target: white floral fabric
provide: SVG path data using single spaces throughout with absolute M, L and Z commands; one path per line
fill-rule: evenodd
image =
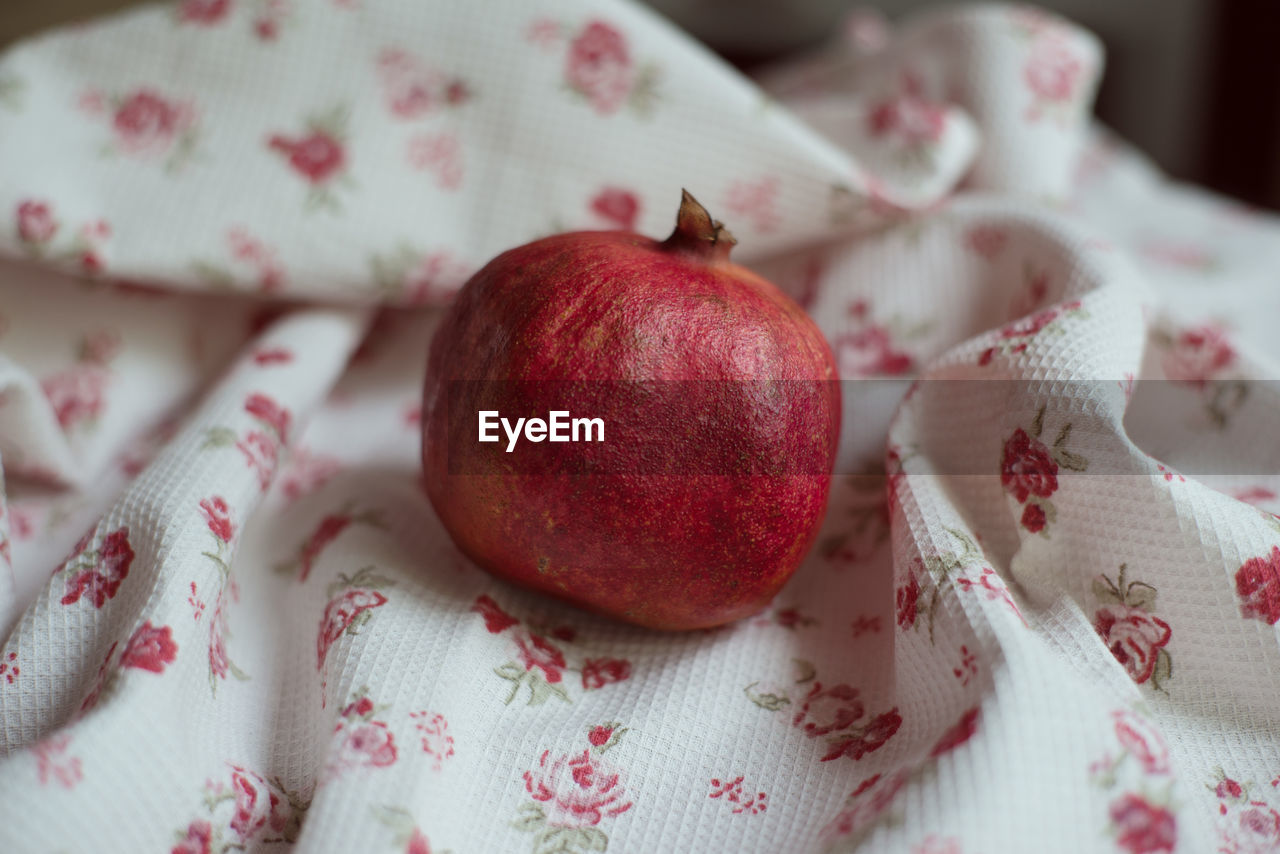
M 1104 59 L 1097 39 L 1065 21 L 1023 6 L 945 8 L 894 27 L 860 13 L 830 49 L 746 80 L 652 13 L 622 0 L 466 4 L 396 0 L 186 0 L 50 33 L 0 56 L 0 528 L 0 851 L 404 851 L 411 852 L 881 851 L 918 853 L 1280 851 L 1280 404 L 1276 384 L 1280 220 L 1171 182 L 1089 118 Z M 808 309 L 833 346 L 845 384 L 844 432 L 827 521 L 809 559 L 765 613 L 714 631 L 667 635 L 623 626 L 506 585 L 468 563 L 437 521 L 419 483 L 420 395 L 427 346 L 442 308 L 474 269 L 500 250 L 558 230 L 624 228 L 662 237 L 669 229 L 685 186 L 738 236 L 737 257 L 775 280 Z

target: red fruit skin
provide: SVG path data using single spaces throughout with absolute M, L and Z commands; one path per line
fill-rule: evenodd
M 432 342 L 424 393 L 423 462 L 428 497 L 460 550 L 495 575 L 625 621 L 657 629 L 686 630 L 717 626 L 754 614 L 766 606 L 806 556 L 824 515 L 839 432 L 840 395 L 835 364 L 826 340 L 801 308 L 776 287 L 724 257 L 712 259 L 627 232 L 578 232 L 541 239 L 497 256 L 463 287 Z M 522 438 L 514 454 L 505 453 L 507 440 L 483 445 L 476 440 L 479 409 L 498 409 L 504 417 L 545 417 L 553 409 L 605 420 L 606 443 L 531 444 Z M 480 399 L 479 382 L 449 388 L 455 380 L 524 381 L 686 381 L 655 410 L 643 391 L 661 383 L 614 384 L 521 382 L 508 400 Z M 588 459 L 605 467 L 605 474 L 538 473 L 527 463 L 512 465 L 519 453 L 522 460 Z M 821 381 L 786 383 L 770 392 L 758 381 L 767 379 Z

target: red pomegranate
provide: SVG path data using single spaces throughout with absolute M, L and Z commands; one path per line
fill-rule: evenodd
M 663 243 L 629 232 L 575 232 L 541 239 L 500 254 L 466 282 L 432 342 L 424 394 L 422 451 L 427 493 L 458 547 L 485 569 L 503 578 L 629 622 L 664 630 L 712 627 L 753 614 L 767 605 L 806 555 L 824 514 L 839 431 L 840 396 L 833 356 L 820 332 L 799 306 L 770 283 L 727 259 L 735 238 L 686 192 L 671 236 Z M 546 430 L 520 433 L 519 418 L 550 420 L 555 411 L 602 422 L 599 432 L 586 425 L 578 440 L 551 442 Z M 484 412 L 498 440 L 480 441 Z

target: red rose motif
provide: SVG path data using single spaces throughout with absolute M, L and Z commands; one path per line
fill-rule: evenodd
M 582 669 L 582 683 L 584 690 L 596 690 L 608 684 L 624 681 L 631 676 L 631 665 L 627 660 L 603 658 L 585 660 Z
M 299 581 L 305 581 L 308 577 L 314 563 L 323 549 L 339 536 L 351 523 L 351 517 L 344 514 L 327 516 L 323 519 L 301 550 Z
M 109 375 L 100 365 L 86 363 L 78 365 L 48 377 L 41 382 L 41 387 L 54 412 L 60 426 L 66 430 L 83 421 L 94 419 L 100 415 L 104 404 L 104 391 Z
M 864 714 L 864 706 L 858 698 L 858 690 L 846 684 L 838 684 L 824 690 L 820 682 L 815 682 L 793 720 L 793 726 L 799 727 L 803 724 L 803 730 L 808 737 L 816 737 L 849 727 Z
M 980 717 L 980 707 L 975 707 L 966 711 L 954 725 L 942 734 L 930 753 L 932 759 L 943 755 L 962 745 L 972 738 L 976 733 Z
M 1048 326 L 1058 318 L 1060 311 L 1054 307 L 1035 314 L 1023 321 L 1012 324 L 1001 330 L 1000 337 L 1006 339 L 1034 336 Z
M 258 478 L 260 489 L 265 491 L 270 484 L 277 462 L 278 449 L 276 440 L 265 432 L 255 430 L 248 433 L 244 438 L 237 440 L 236 447 L 245 456 L 247 465 L 254 471 Z
M 106 601 L 114 597 L 128 572 L 135 555 L 128 541 L 129 530 L 126 526 L 107 535 L 98 548 L 94 566 L 80 571 L 66 582 L 66 591 L 60 602 L 64 605 L 71 605 L 83 596 L 89 596 L 96 608 L 101 608 Z M 87 546 L 89 537 L 85 537 L 76 551 L 82 553 Z
M 210 531 L 220 540 L 225 543 L 229 542 L 234 534 L 234 527 L 230 517 L 230 511 L 225 499 L 218 496 L 213 496 L 199 501 L 200 509 L 204 515 Z
M 561 681 L 566 664 L 562 651 L 540 636 L 528 634 L 527 638 L 518 636 L 516 642 L 520 659 L 527 672 L 537 668 L 541 668 L 548 683 L 557 683 Z
M 162 151 L 170 147 L 177 135 L 191 123 L 190 109 L 176 102 L 172 102 L 152 91 L 143 89 L 126 98 L 116 109 L 112 123 L 118 142 L 126 152 L 137 153 Z
M 374 710 L 374 705 L 372 700 L 367 696 L 361 698 L 357 701 L 350 704 L 342 710 L 341 715 L 348 718 L 355 717 L 364 717 L 370 715 Z
M 605 816 L 614 817 L 631 808 L 632 802 L 624 801 L 625 793 L 619 774 L 597 759 L 593 759 L 587 749 L 577 756 L 562 755 L 549 763 L 550 750 L 541 755 L 538 771 L 527 771 L 523 774 L 526 789 L 534 800 L 545 803 L 548 813 L 548 824 L 556 826 L 581 827 L 597 825 Z
M 836 345 L 842 367 L 842 372 L 852 376 L 864 376 L 881 375 L 894 376 L 909 372 L 913 367 L 913 358 L 909 353 L 896 349 L 889 330 L 883 326 L 874 324 L 837 338 Z
M 1041 38 L 1034 43 L 1032 52 L 1023 70 L 1024 79 L 1032 92 L 1040 101 L 1066 102 L 1074 97 L 1084 66 L 1065 41 L 1059 38 Z
M 1126 669 L 1135 682 L 1142 683 L 1150 679 L 1154 670 L 1159 650 L 1168 644 L 1172 631 L 1168 624 L 1142 610 L 1121 605 L 1109 605 L 1099 608 L 1095 615 L 1095 629 L 1113 655 Z
M 1218 785 L 1215 790 L 1215 794 L 1219 799 L 1228 800 L 1237 800 L 1243 797 L 1244 790 L 1240 783 L 1230 778 L 1224 778 Z
M 1219 850 L 1233 854 L 1273 854 L 1280 849 L 1280 813 L 1260 802 L 1254 802 L 1239 812 L 1235 823 L 1223 829 L 1223 842 L 1227 843 Z
M 36 245 L 46 243 L 54 237 L 59 227 L 59 223 L 53 216 L 50 206 L 46 203 L 33 200 L 27 200 L 20 203 L 17 208 L 18 236 L 23 242 Z
M 1002 486 L 1020 502 L 1025 502 L 1031 494 L 1046 498 L 1052 495 L 1058 488 L 1057 476 L 1058 466 L 1043 443 L 1030 437 L 1022 428 L 1017 428 L 1004 445 L 1001 479 Z
M 1176 817 L 1166 808 L 1150 804 L 1140 795 L 1129 793 L 1114 801 L 1110 807 L 1110 818 L 1117 836 L 1117 844 L 1131 854 L 1153 854 L 1157 852 L 1172 852 L 1177 844 Z
M 619 229 L 634 231 L 639 213 L 639 200 L 632 191 L 616 187 L 605 187 L 591 200 L 590 207 L 593 212 Z
M 162 673 L 166 665 L 171 663 L 176 659 L 177 646 L 172 637 L 171 627 L 167 626 L 154 627 L 148 620 L 134 632 L 121 655 L 120 666 L 143 669 L 156 673 Z
M 392 765 L 398 756 L 393 734 L 383 721 L 370 721 L 355 724 L 345 727 L 341 753 L 346 764 L 375 767 L 386 767 Z
M 896 96 L 880 102 L 868 114 L 868 129 L 873 137 L 896 136 L 905 147 L 916 147 L 937 142 L 945 131 L 946 115 L 942 107 L 919 98 L 908 96 Z
M 213 831 L 211 824 L 207 820 L 200 819 L 191 822 L 187 830 L 187 835 L 176 845 L 171 850 L 171 854 L 211 854 Z
M 264 394 L 254 393 L 246 400 L 244 408 L 246 412 L 271 426 L 283 442 L 287 442 L 287 436 L 291 418 L 289 411 Z
M 569 46 L 565 74 L 569 86 L 587 97 L 596 111 L 603 114 L 615 112 L 626 100 L 633 84 L 633 70 L 626 41 L 621 33 L 606 23 L 596 20 L 588 23 Z
M 1032 533 L 1037 533 L 1043 530 L 1046 524 L 1047 518 L 1044 510 L 1039 504 L 1027 504 L 1024 509 L 1021 519 L 1022 526 L 1028 531 Z
M 370 609 L 382 606 L 387 600 L 385 596 L 376 591 L 361 589 L 352 589 L 331 600 L 326 607 L 320 623 L 320 629 L 317 639 L 318 668 L 322 668 L 329 648 L 359 617 Z
M 898 626 L 904 629 L 908 629 L 914 626 L 918 613 L 917 609 L 920 587 L 915 576 L 911 575 L 907 583 L 898 587 L 896 591 L 896 618 Z
M 900 728 L 903 721 L 899 711 L 896 707 L 875 717 L 865 728 L 853 735 L 835 739 L 821 761 L 832 761 L 846 755 L 856 762 L 865 755 L 882 747 Z
M 332 178 L 344 168 L 346 161 L 346 155 L 343 145 L 338 140 L 322 131 L 314 130 L 306 137 L 299 139 L 293 139 L 280 135 L 272 135 L 268 142 L 270 148 L 287 156 L 291 167 L 303 177 L 313 184 L 322 183 Z
M 1235 576 L 1236 591 L 1241 601 L 1240 608 L 1243 617 L 1260 620 L 1272 626 L 1280 622 L 1280 546 L 1274 546 L 1269 556 L 1251 558 L 1240 567 Z
M 484 616 L 485 626 L 490 633 L 497 634 L 510 627 L 518 624 L 519 620 L 503 611 L 499 605 L 489 595 L 481 595 L 476 600 L 470 610 Z
M 210 622 L 209 659 L 211 673 L 218 678 L 225 679 L 228 674 L 230 665 L 225 644 L 225 618 L 223 610 L 223 600 L 220 596 Z
M 591 745 L 597 747 L 605 745 L 612 737 L 616 728 L 602 725 L 599 725 L 592 728 L 588 733 L 588 740 Z
M 230 826 L 242 844 L 246 842 L 265 826 L 278 833 L 284 830 L 288 822 L 289 815 L 282 807 L 282 802 L 261 777 L 236 766 L 232 775 L 232 790 L 235 795 L 235 807 Z
M 179 20 L 185 23 L 207 25 L 216 23 L 225 17 L 231 6 L 231 0 L 184 0 L 178 10 Z
M 1115 732 L 1117 738 L 1126 751 L 1137 759 L 1145 774 L 1167 774 L 1170 770 L 1168 749 L 1161 735 L 1142 717 L 1128 710 L 1113 712 Z
M 421 829 L 415 826 L 412 831 L 405 849 L 405 854 L 431 854 L 431 851 L 428 839 L 421 830 Z
M 1233 363 L 1235 359 L 1235 351 L 1221 328 L 1207 325 L 1196 328 L 1185 330 L 1175 338 L 1172 345 L 1163 355 L 1162 366 L 1166 377 L 1170 380 L 1201 388 Z

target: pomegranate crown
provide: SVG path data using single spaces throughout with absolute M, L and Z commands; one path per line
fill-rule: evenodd
M 738 243 L 722 222 L 713 219 L 705 207 L 700 204 L 687 189 L 682 189 L 682 200 L 678 211 L 675 229 L 662 245 L 665 250 L 691 255 L 707 262 L 727 261 L 731 248 Z

